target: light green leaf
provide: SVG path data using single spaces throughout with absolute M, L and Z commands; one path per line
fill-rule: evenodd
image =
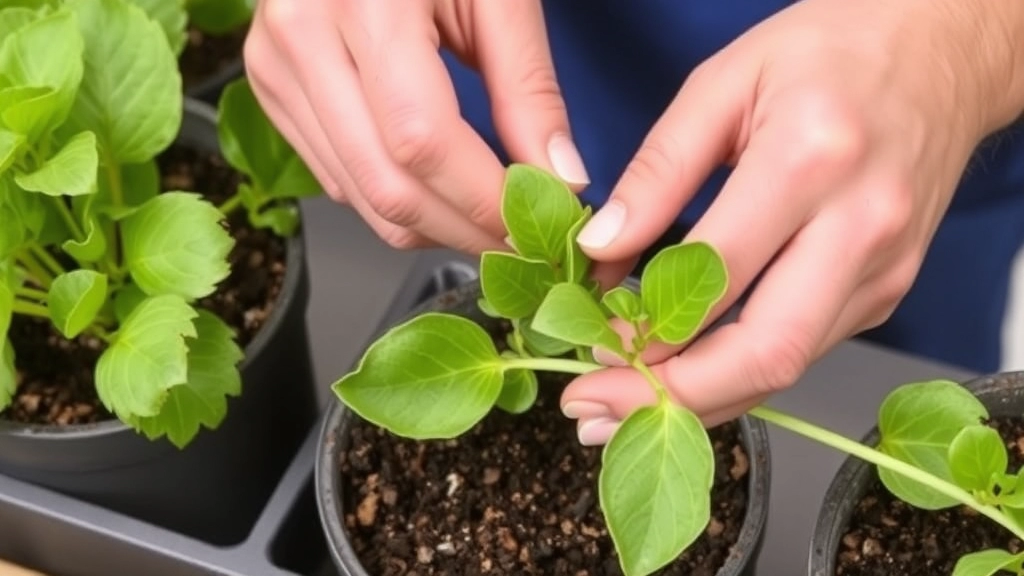
M 13 264 L 5 260 L 0 260 L 0 338 L 6 338 L 10 325 L 13 313 L 13 305 L 15 298 L 15 293 L 21 286 L 21 280 L 15 269 Z
M 64 242 L 61 247 L 67 254 L 76 259 L 79 263 L 96 262 L 105 256 L 107 247 L 106 237 L 102 229 L 98 218 L 92 211 L 87 199 L 84 212 L 80 218 L 83 223 L 83 231 L 86 237 L 81 241 L 71 239 Z M 93 199 L 96 195 L 89 195 L 88 199 Z
M 502 216 L 516 251 L 523 256 L 529 259 L 546 261 L 558 268 L 562 267 L 567 256 L 566 247 L 568 236 L 573 227 L 583 216 L 583 208 L 578 198 L 565 183 L 542 169 L 523 164 L 513 164 L 507 169 L 502 202 Z
M 606 292 L 602 298 L 602 302 L 615 316 L 628 322 L 635 322 L 643 319 L 644 313 L 640 297 L 637 293 L 623 286 L 618 286 Z
M 53 323 L 66 338 L 74 338 L 89 326 L 95 319 L 106 301 L 108 280 L 106 275 L 90 270 L 80 269 L 62 274 L 55 279 L 49 291 L 48 306 Z
M 297 230 L 300 220 L 300 214 L 297 205 L 286 205 L 274 206 L 257 211 L 248 211 L 248 219 L 254 227 L 270 229 L 275 235 L 282 237 L 289 237 Z
M 186 338 L 194 338 L 198 335 L 192 321 L 198 313 L 179 296 L 167 294 L 152 297 L 139 304 L 125 320 L 106 351 L 101 355 L 96 368 L 96 390 L 105 407 L 127 423 L 141 417 L 155 416 L 159 413 L 170 389 L 182 385 L 187 381 L 188 371 Z
M 106 216 L 118 221 L 131 214 L 139 207 L 158 195 L 160 191 L 160 176 L 156 162 L 152 160 L 146 162 L 131 164 L 119 164 L 119 179 L 121 186 L 121 202 L 115 206 L 112 195 L 110 178 L 106 174 L 97 181 L 97 190 L 93 204 L 93 209 L 96 214 Z M 81 204 L 74 204 L 79 214 L 82 208 Z
M 492 309 L 506 318 L 515 319 L 526 317 L 534 313 L 540 305 L 551 286 L 555 283 L 555 274 L 550 265 L 543 261 L 527 259 L 512 253 L 488 251 L 482 254 L 480 266 L 480 280 L 482 292 Z
M 0 205 L 6 208 L 7 215 L 12 217 L 3 220 L 4 224 L 1 228 L 9 233 L 18 232 L 10 236 L 10 241 L 18 243 L 39 236 L 46 224 L 48 213 L 44 203 L 45 197 L 23 191 L 16 184 L 13 179 L 0 178 Z
M 167 398 L 157 416 L 139 418 L 134 425 L 149 438 L 155 439 L 165 435 L 177 448 L 183 448 L 193 440 L 202 426 L 214 430 L 221 424 L 227 412 L 227 397 L 240 395 L 242 386 L 241 377 L 237 367 L 245 355 L 236 343 L 234 333 L 220 318 L 205 310 L 201 310 L 193 322 L 198 336 L 186 339 L 188 349 L 188 375 L 185 383 L 169 389 Z
M 18 158 L 19 153 L 24 144 L 25 140 L 23 135 L 0 129 L 0 174 L 7 170 Z
M 10 84 L 1 88 L 29 88 L 35 92 L 20 92 L 19 101 L 31 94 L 32 99 L 43 98 L 45 106 L 36 105 L 15 111 L 9 106 L 0 107 L 9 128 L 25 134 L 30 142 L 34 142 L 63 123 L 72 105 L 76 91 L 83 77 L 83 42 L 74 15 L 66 9 L 61 9 L 22 26 L 0 44 L 0 68 Z
M 61 111 L 61 93 L 52 88 L 42 87 L 20 86 L 0 90 L 0 123 L 12 131 L 26 136 L 26 141 L 36 143 L 60 122 L 53 116 Z
M 580 283 L 586 278 L 591 266 L 591 261 L 576 241 L 576 239 L 584 225 L 589 221 L 592 215 L 592 208 L 589 206 L 585 206 L 582 215 L 579 219 L 569 230 L 566 241 L 567 254 L 565 267 L 566 271 L 566 278 L 569 282 Z
M 991 491 L 993 476 L 1007 472 L 1008 457 L 1006 448 L 997 430 L 985 425 L 977 424 L 963 428 L 952 441 L 948 450 L 948 462 L 954 482 L 959 486 L 970 491 Z
M 252 92 L 247 80 L 241 77 L 229 84 L 224 90 L 220 98 L 218 116 L 218 132 L 222 152 L 228 163 L 251 178 L 257 195 L 272 198 L 298 198 L 320 194 L 322 189 L 304 162 L 270 122 Z
M 449 314 L 426 313 L 392 329 L 370 346 L 355 370 L 335 383 L 331 388 L 347 406 L 368 421 L 402 436 L 418 439 L 453 438 L 467 431 L 487 414 L 497 401 L 504 382 L 502 363 L 492 338 L 484 329 L 470 320 Z
M 625 357 L 620 336 L 612 329 L 599 305 L 588 291 L 578 284 L 560 283 L 552 288 L 538 310 L 532 322 L 532 328 L 548 336 L 583 346 L 600 346 Z
M 599 480 L 600 503 L 625 576 L 649 575 L 672 561 L 703 532 L 710 517 L 710 493 L 714 476 L 714 454 L 704 426 L 692 412 L 668 402 L 659 405 L 640 408 L 624 420 L 605 448 Z
M 185 47 L 187 39 L 186 27 L 188 23 L 188 14 L 185 9 L 185 0 L 130 0 L 136 5 L 143 9 L 151 19 L 158 23 L 168 41 L 172 51 L 176 55 L 180 55 Z
M 0 2 L 0 50 L 2 50 L 2 43 L 8 38 L 12 37 L 16 30 L 22 27 L 36 19 L 38 15 L 35 10 L 27 7 L 15 6 L 8 6 L 6 3 Z
M 10 405 L 17 388 L 14 350 L 10 342 L 4 337 L 2 332 L 0 332 L 0 410 L 3 410 Z
M 983 404 L 965 388 L 954 382 L 941 380 L 905 384 L 897 388 L 886 397 L 879 409 L 880 451 L 931 473 L 945 480 L 953 481 L 948 461 L 949 446 L 963 428 L 979 424 L 988 414 Z M 925 486 L 883 469 L 879 471 L 880 479 L 893 494 L 914 506 L 931 510 L 953 506 L 956 501 Z
M 144 11 L 127 0 L 67 0 L 78 16 L 79 28 L 85 40 L 85 74 L 69 120 L 79 130 L 91 130 L 96 134 L 101 150 L 101 158 L 124 164 L 148 161 L 169 146 L 179 131 L 183 110 L 181 78 L 175 57 L 160 26 L 148 17 Z
M 728 282 L 727 272 L 722 258 L 711 245 L 701 242 L 692 242 L 663 249 L 646 265 L 641 278 L 641 301 L 649 316 L 648 335 L 670 344 L 680 344 L 690 339 L 698 331 L 713 307 L 724 296 Z
M 80 196 L 95 192 L 98 162 L 95 135 L 90 132 L 82 132 L 72 137 L 61 150 L 44 162 L 42 166 L 32 173 L 16 175 L 15 180 L 24 190 L 42 193 L 51 196 Z
M 999 549 L 991 549 L 964 555 L 958 560 L 954 568 L 952 576 L 992 576 L 1002 570 L 1009 570 L 1018 571 L 1022 562 L 1024 562 L 1024 553 L 1015 555 L 1005 550 Z
M 125 285 L 118 290 L 114 297 L 114 314 L 119 323 L 123 323 L 125 320 L 138 305 L 147 299 L 148 296 L 136 285 L 129 283 Z
M 213 292 L 219 282 L 228 276 L 230 269 L 227 257 L 234 244 L 234 240 L 221 224 L 223 216 L 217 208 L 196 194 L 180 192 L 168 192 L 153 198 L 121 222 L 125 262 L 135 282 L 149 295 L 176 294 L 189 299 L 201 298 Z
M 496 405 L 507 412 L 514 414 L 519 414 L 525 412 L 533 405 L 536 400 L 538 389 L 538 383 L 536 375 L 533 371 L 527 370 L 513 369 L 505 372 L 501 391 L 496 401 Z
M 547 357 L 556 357 L 571 351 L 575 346 L 571 343 L 543 334 L 532 328 L 532 318 L 524 318 L 518 322 L 519 331 L 529 351 L 536 355 Z
M 187 5 L 191 22 L 198 29 L 210 35 L 219 35 L 228 33 L 244 26 L 252 19 L 255 0 L 188 0 Z

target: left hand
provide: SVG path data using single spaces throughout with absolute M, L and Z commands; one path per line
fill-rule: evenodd
M 712 170 L 724 162 L 735 167 L 722 191 L 685 240 L 706 240 L 721 252 L 729 270 L 730 288 L 712 318 L 731 306 L 758 280 L 737 321 L 713 330 L 684 349 L 661 347 L 647 357 L 675 400 L 697 412 L 709 426 L 734 418 L 776 391 L 792 385 L 813 361 L 845 338 L 884 322 L 910 287 L 973 150 L 984 136 L 1011 121 L 1021 110 L 1009 99 L 1014 47 L 1000 21 L 1018 0 L 864 0 L 804 0 L 758 25 L 695 70 L 647 138 L 605 205 L 578 239 L 591 257 L 618 269 L 604 272 L 603 285 L 620 280 L 627 265 L 669 225 Z M 623 417 L 655 397 L 643 379 L 631 369 L 612 367 L 576 379 L 563 394 L 563 411 L 579 421 L 580 438 L 584 444 L 603 444 Z

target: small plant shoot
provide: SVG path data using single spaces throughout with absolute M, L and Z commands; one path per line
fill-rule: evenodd
M 16 391 L 17 352 L 7 336 L 14 314 L 48 320 L 63 338 L 92 338 L 104 348 L 95 370 L 95 386 L 105 408 L 149 438 L 166 437 L 179 448 L 189 444 L 202 426 L 217 427 L 227 411 L 227 398 L 242 391 L 237 365 L 243 359 L 232 330 L 220 318 L 196 307 L 230 272 L 228 256 L 235 243 L 224 224 L 226 214 L 243 206 L 251 222 L 286 235 L 296 230 L 295 208 L 278 202 L 317 192 L 315 180 L 269 125 L 242 80 L 230 87 L 221 104 L 218 128 L 228 162 L 246 176 L 246 183 L 220 207 L 192 191 L 161 191 L 156 158 L 174 142 L 183 118 L 183 100 L 174 44 L 166 31 L 185 26 L 175 12 L 180 3 L 162 0 L 20 0 L 0 9 L 0 409 L 7 407 Z

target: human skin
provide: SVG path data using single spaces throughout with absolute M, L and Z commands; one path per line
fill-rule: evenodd
M 1024 108 L 1024 3 L 1019 0 L 803 0 L 759 24 L 694 70 L 652 130 L 602 208 L 577 239 L 598 265 L 596 274 L 605 286 L 618 282 L 633 267 L 640 252 L 664 232 L 713 169 L 724 162 L 735 167 L 722 191 L 685 240 L 707 240 L 722 252 L 730 277 L 729 289 L 710 321 L 750 290 L 738 319 L 703 335 L 685 349 L 658 347 L 647 355 L 675 399 L 699 413 L 709 425 L 734 417 L 795 382 L 812 362 L 842 340 L 885 321 L 908 290 L 973 150 L 984 137 L 1015 120 Z M 551 62 L 540 4 L 531 0 L 511 2 L 356 0 L 261 0 L 246 47 L 248 73 L 262 106 L 335 200 L 354 207 L 383 240 L 400 249 L 442 244 L 472 254 L 503 247 L 499 205 L 503 166 L 462 117 L 438 49 L 443 45 L 480 70 L 490 96 L 497 131 L 512 160 L 549 168 L 578 189 L 587 183 L 586 172 L 571 142 L 571 132 Z M 601 445 L 630 410 L 655 400 L 647 384 L 631 369 L 612 367 L 575 379 L 563 393 L 563 413 L 577 419 L 581 443 Z

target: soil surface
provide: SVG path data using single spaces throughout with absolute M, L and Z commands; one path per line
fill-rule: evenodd
M 10 338 L 16 354 L 18 388 L 11 406 L 0 414 L 0 418 L 24 423 L 65 425 L 93 423 L 114 418 L 103 407 L 95 391 L 92 372 L 105 344 L 93 336 L 83 335 L 69 342 L 47 322 L 15 314 L 10 331 Z M 217 314 L 237 331 L 239 344 L 243 347 L 250 342 L 267 318 L 281 290 L 285 271 L 285 242 L 268 231 L 253 229 L 239 210 L 227 220 L 236 245 L 230 255 L 232 273 L 218 286 L 218 291 L 198 304 Z M 236 187 L 241 176 L 228 166 L 219 155 L 201 154 L 189 149 L 173 146 L 157 159 L 161 169 L 163 190 L 184 190 L 200 192 L 219 205 Z
M 598 505 L 597 490 L 601 448 L 579 446 L 573 423 L 558 412 L 558 397 L 566 380 L 541 379 L 539 403 L 525 414 L 514 416 L 497 409 L 469 433 L 455 440 L 419 442 L 398 438 L 361 420 L 354 423 L 350 446 L 340 455 L 346 512 L 344 522 L 353 538 L 353 545 L 368 573 L 375 576 L 464 576 L 487 575 L 605 576 L 622 574 Z M 730 554 L 740 532 L 746 509 L 749 460 L 739 441 L 737 424 L 729 423 L 710 431 L 716 451 L 716 471 L 711 520 L 704 534 L 681 558 L 658 574 L 667 575 L 714 576 Z
M 989 548 L 1001 548 L 1016 553 L 1024 549 L 1024 544 L 992 521 L 964 506 L 938 511 L 927 511 L 915 508 L 895 498 L 874 475 L 871 487 L 854 512 L 838 553 L 836 576 L 947 576 L 951 574 L 958 558 L 963 555 Z M 1006 441 L 1010 458 L 1009 470 L 1016 471 L 1024 461 L 1024 419 L 996 419 L 991 422 Z M 1011 573 L 1000 571 L 999 576 Z
M 186 92 L 195 87 L 224 69 L 238 61 L 242 56 L 245 38 L 248 31 L 248 25 L 238 30 L 222 36 L 208 36 L 192 27 L 188 28 L 186 45 L 179 58 L 179 69 L 182 75 L 183 86 Z

